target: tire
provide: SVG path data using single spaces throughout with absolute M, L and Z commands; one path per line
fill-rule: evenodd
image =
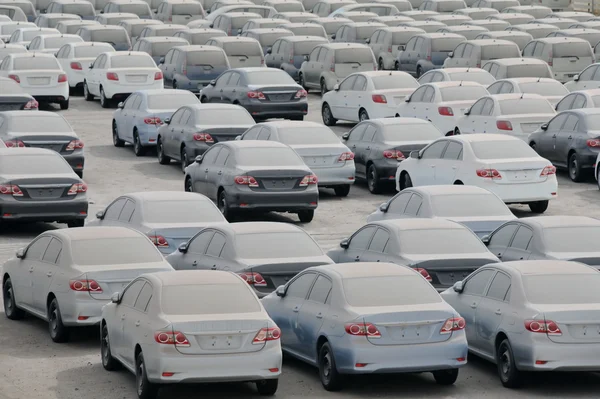
M 333 116 L 330 108 L 328 104 L 324 103 L 322 107 L 322 117 L 323 123 L 327 126 L 333 126 L 335 125 L 337 121 Z
M 569 157 L 568 162 L 568 171 L 570 179 L 574 182 L 580 182 L 584 180 L 584 172 L 579 161 L 576 153 L 572 153 Z
M 202 96 L 200 100 L 201 103 L 208 103 L 208 101 L 206 97 L 207 96 Z
M 597 181 L 597 185 L 600 191 L 600 167 L 599 167 L 596 175 Z
M 458 369 L 449 369 L 445 370 L 434 371 L 433 374 L 435 380 L 438 385 L 453 385 L 456 381 L 458 377 L 459 371 Z
M 106 96 L 102 87 L 100 87 L 100 104 L 102 108 L 110 108 L 111 106 L 111 100 L 109 100 Z
M 184 187 L 184 191 L 189 192 L 193 192 L 193 186 L 191 177 L 188 176 L 185 180 Z
M 336 196 L 341 197 L 347 197 L 349 194 L 351 185 L 342 185 L 342 186 L 338 186 L 334 187 L 334 189 Z
M 138 133 L 137 128 L 134 128 L 133 135 L 133 150 L 135 155 L 139 157 L 145 155 L 146 149 L 141 143 Z
M 177 84 L 177 82 L 175 81 L 173 81 L 172 88 L 174 89 L 178 89 Z
M 125 143 L 122 139 L 119 138 L 118 133 L 118 128 L 115 120 L 113 120 L 112 125 L 112 131 L 113 145 L 116 147 L 124 147 Z
M 217 204 L 219 209 L 225 218 L 228 219 L 231 214 L 230 208 L 226 198 L 226 194 L 224 190 L 221 190 L 218 195 L 218 199 Z
M 11 320 L 18 320 L 24 318 L 24 311 L 18 308 L 14 299 L 14 291 L 10 277 L 4 282 L 3 289 L 3 295 L 4 309 L 6 317 Z
M 83 90 L 83 95 L 85 100 L 88 101 L 92 101 L 94 100 L 94 96 L 90 93 L 87 84 L 88 83 L 84 81 Z
M 507 338 L 505 339 L 499 344 L 496 356 L 497 356 L 497 368 L 500 379 L 503 386 L 509 388 L 516 388 L 521 385 L 522 377 L 522 373 L 516 368 L 512 348 Z
M 103 368 L 108 371 L 115 371 L 121 369 L 121 364 L 112 355 L 110 347 L 110 342 L 108 334 L 108 327 L 104 322 L 101 329 L 101 357 Z
M 155 399 L 158 394 L 158 386 L 148 381 L 145 364 L 144 360 L 143 353 L 140 351 L 136 358 L 136 373 L 135 371 L 136 379 L 136 388 L 137 394 L 139 399 Z
M 69 107 L 69 99 L 65 100 L 60 102 L 59 103 L 61 110 L 67 110 Z
M 385 70 L 384 64 L 382 59 L 380 58 L 378 62 L 378 70 Z
M 404 184 L 402 186 L 401 184 L 401 189 L 405 189 L 408 188 L 413 187 L 412 181 L 409 174 L 407 173 L 405 173 L 405 174 L 401 176 L 401 178 Z
M 260 395 L 265 396 L 274 396 L 278 388 L 278 379 L 269 379 L 271 380 L 267 380 L 257 381 L 256 384 L 257 390 Z
M 530 146 L 533 150 L 537 152 L 536 145 L 536 143 L 535 142 L 531 142 L 530 145 Z
M 528 205 L 532 213 L 540 214 L 544 213 L 547 210 L 549 203 L 548 199 L 543 201 L 538 201 L 529 203 Z
M 321 79 L 320 85 L 320 89 L 321 95 L 322 96 L 328 92 L 326 84 L 324 79 Z
M 299 84 L 308 94 L 309 89 L 306 87 L 303 75 L 301 72 L 299 75 Z
M 400 64 L 396 61 L 394 66 L 395 68 L 395 70 L 400 71 Z
M 325 342 L 320 349 L 318 359 L 319 376 L 324 389 L 331 392 L 341 390 L 343 383 L 343 377 L 337 370 L 337 369 L 333 352 L 328 342 Z
M 309 223 L 313 220 L 314 216 L 314 210 L 303 210 L 298 212 L 298 216 L 301 223 Z
M 53 298 L 48 308 L 48 320 L 49 330 L 50 336 L 53 341 L 57 343 L 63 343 L 68 341 L 69 336 L 69 332 L 68 328 L 63 325 L 61 315 L 57 299 Z
M 364 120 L 369 120 L 369 116 L 366 110 L 364 109 L 360 109 L 359 114 L 359 122 L 366 121 Z
M 416 77 L 419 78 L 422 76 L 422 70 L 421 66 L 418 66 L 416 72 Z
M 368 166 L 367 173 L 367 184 L 369 191 L 373 194 L 377 194 L 381 192 L 381 182 L 379 181 L 379 177 L 376 169 L 374 165 L 372 164 Z
M 166 165 L 170 163 L 171 159 L 167 156 L 164 154 L 164 150 L 162 140 L 159 138 L 157 142 L 157 155 L 159 164 L 164 165 Z
M 461 133 L 458 127 L 457 126 L 454 130 L 453 135 L 460 135 Z
M 75 172 L 79 177 L 83 179 L 83 171 L 81 170 L 79 171 L 75 171 Z
M 84 227 L 85 223 L 85 220 L 83 219 L 78 219 L 76 220 L 72 220 L 67 222 L 67 226 L 70 228 Z
M 185 175 L 185 170 L 189 163 L 188 155 L 186 150 L 184 146 L 181 150 L 181 154 L 180 157 L 181 161 L 181 165 L 182 173 L 184 173 Z

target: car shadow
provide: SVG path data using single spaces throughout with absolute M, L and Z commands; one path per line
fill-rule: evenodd
M 2 222 L 0 225 L 0 237 L 8 236 L 12 239 L 32 238 L 46 231 L 66 227 L 66 225 L 62 224 L 57 225 L 48 223 L 37 222 L 27 223 L 22 223 Z

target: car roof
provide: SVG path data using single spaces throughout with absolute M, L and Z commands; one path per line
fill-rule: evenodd
M 239 11 L 241 12 L 231 12 L 223 13 L 222 16 L 224 17 L 228 17 L 230 18 L 247 16 L 256 17 L 260 17 L 260 14 L 251 12 L 245 12 Z
M 582 263 L 570 261 L 556 260 L 529 260 L 525 261 L 514 261 L 504 262 L 494 265 L 512 269 L 521 274 L 522 275 L 538 275 L 561 274 L 597 274 L 598 271 Z
M 521 64 L 548 64 L 544 61 L 536 58 L 520 57 L 519 58 L 515 57 L 516 58 L 506 58 L 491 60 L 487 62 L 491 62 L 509 66 Z
M 217 51 L 222 52 L 224 51 L 221 47 L 209 45 L 181 45 L 183 46 L 178 46 L 172 47 L 178 49 L 184 52 L 201 51 Z
M 488 73 L 490 72 L 483 70 L 485 69 L 474 67 L 451 67 L 453 68 L 434 69 L 430 71 L 441 72 L 446 74 L 455 73 Z
M 321 128 L 325 126 L 321 123 L 309 121 L 301 121 L 279 120 L 272 121 L 268 121 L 259 124 L 262 125 L 272 126 L 278 128 L 298 127 L 315 128 Z
M 333 272 L 343 279 L 367 277 L 396 276 L 401 276 L 414 275 L 415 273 L 412 269 L 395 264 L 384 262 L 362 262 L 358 263 L 345 263 L 329 264 L 312 268 L 317 271 L 328 271 Z
M 12 53 L 7 56 L 9 56 L 15 58 L 35 58 L 39 57 L 46 58 L 55 58 L 54 54 L 51 54 L 38 52 L 32 51 L 34 52 L 16 53 Z
M 542 83 L 552 83 L 556 82 L 558 84 L 562 84 L 555 79 L 551 78 L 526 77 L 520 77 L 518 78 L 512 78 L 498 79 L 498 81 L 507 81 L 512 82 L 517 84 L 526 83 L 533 83 L 537 82 Z
M 600 114 L 600 108 L 580 108 L 582 109 L 578 109 L 564 110 L 566 111 L 578 114 L 585 117 L 585 116 L 592 115 L 596 115 Z
M 475 194 L 486 194 L 495 195 L 487 190 L 483 188 L 477 186 L 465 185 L 431 185 L 429 186 L 422 186 L 414 187 L 410 188 L 411 191 L 426 194 L 433 196 L 438 195 L 452 195 Z
M 574 37 L 563 36 L 559 37 L 548 37 L 536 39 L 535 40 L 550 44 L 563 43 L 565 42 L 570 43 L 590 43 L 586 40 L 581 38 Z M 589 29 L 585 31 L 590 31 Z M 597 32 L 600 33 L 600 30 Z
M 279 233 L 305 231 L 300 228 L 290 223 L 272 222 L 241 222 L 237 223 L 226 224 L 227 228 L 236 234 L 266 233 L 264 232 L 273 233 Z M 249 140 L 245 141 L 240 141 L 240 143 L 251 141 Z
M 282 143 L 276 141 L 260 140 L 237 140 L 235 141 L 227 141 L 222 143 L 223 145 L 237 149 L 246 148 L 289 148 L 288 146 Z
M 148 25 L 145 29 L 151 30 L 156 30 L 164 28 L 175 28 L 183 30 L 187 30 L 188 29 L 186 25 L 176 24 L 156 24 L 152 25 Z
M 326 38 L 319 36 L 299 36 L 293 35 L 295 36 L 288 36 L 282 37 L 279 39 L 284 39 L 290 42 L 297 42 L 313 40 L 318 40 L 323 42 L 324 43 L 328 43 L 328 41 Z M 316 25 L 320 26 L 321 25 L 315 24 Z
M 570 227 L 596 226 L 600 226 L 600 220 L 591 217 L 581 216 L 571 216 L 560 215 L 556 216 L 542 216 L 528 217 L 520 219 L 523 222 L 536 225 L 541 228 Z
M 5 157 L 9 156 L 32 155 L 53 155 L 51 156 L 60 155 L 58 153 L 52 150 L 40 148 L 28 147 L 26 148 L 22 148 L 17 151 L 13 149 L 9 148 L 0 148 L 0 156 Z M 30 110 L 25 112 L 31 112 Z
M 148 276 L 153 276 L 157 279 L 160 280 L 163 286 L 201 285 L 216 284 L 239 284 L 244 283 L 236 276 L 230 272 L 215 270 L 181 270 L 176 272 L 170 271 L 152 273 Z
M 211 39 L 216 41 L 225 43 L 238 41 L 247 42 L 259 42 L 254 38 L 242 36 L 219 36 L 217 37 L 212 37 Z
M 40 111 L 34 112 L 23 110 L 14 110 L 10 111 L 3 111 L 1 115 L 10 118 L 24 117 L 31 118 L 38 118 L 42 117 L 59 118 L 65 120 L 67 120 L 60 114 L 48 111 Z
M 486 97 L 490 97 L 499 100 L 511 100 L 528 99 L 532 99 L 545 100 L 544 97 L 538 94 L 532 93 L 504 93 L 500 94 L 491 94 Z
M 75 47 L 93 47 L 97 46 L 104 47 L 109 47 L 114 49 L 109 43 L 101 42 L 96 42 L 93 41 L 89 42 L 75 42 L 65 44 L 68 45 Z
M 490 39 L 478 39 L 468 40 L 467 42 L 471 44 L 481 46 L 492 45 L 496 45 L 500 44 L 505 45 L 516 45 L 513 41 L 501 39 L 497 39 L 494 38 Z
M 180 37 L 166 36 L 148 36 L 150 37 L 146 37 L 140 38 L 140 42 L 142 40 L 151 43 L 160 42 L 158 43 L 164 42 L 183 43 L 187 43 L 189 42 L 185 39 Z
M 150 56 L 147 52 L 139 51 L 115 51 L 111 52 L 103 53 L 110 57 L 116 56 L 129 55 L 140 55 L 150 57 Z
M 366 48 L 371 49 L 366 44 L 358 43 L 336 42 L 332 43 L 326 43 L 319 45 L 333 50 L 341 49 L 350 48 Z
M 594 89 L 587 89 L 583 90 L 573 91 L 567 94 L 569 94 L 578 93 L 590 95 L 591 96 L 600 95 L 600 88 L 596 88 Z
M 245 31 L 247 32 L 251 32 L 260 35 L 260 34 L 275 33 L 291 33 L 288 29 L 280 28 L 252 28 L 254 29 L 249 29 Z
M 85 25 L 95 25 L 99 24 L 99 22 L 94 20 L 65 20 L 63 21 L 58 22 L 64 26 L 80 24 Z M 85 0 L 81 2 L 87 2 Z
M 123 196 L 131 197 L 139 199 L 143 201 L 182 201 L 199 200 L 209 202 L 207 201 L 211 201 L 206 197 L 202 195 L 198 195 L 197 193 L 181 191 L 145 191 L 141 192 L 136 192 L 125 194 Z
M 523 141 L 516 137 L 504 134 L 485 133 L 474 133 L 476 134 L 460 135 L 452 136 L 452 139 L 470 143 L 474 142 L 497 141 L 508 141 L 512 140 L 513 141 Z
M 482 85 L 476 82 L 470 81 L 465 81 L 467 80 L 463 81 L 449 81 L 435 82 L 425 83 L 425 84 L 440 88 L 451 87 L 465 86 L 466 87 L 473 87 L 478 86 L 476 87 L 482 86 Z
M 426 38 L 434 39 L 445 38 L 454 38 L 459 39 L 461 38 L 466 40 L 464 36 L 458 34 L 446 32 L 436 32 L 432 33 L 421 33 L 417 35 Z M 414 21 L 417 22 L 425 22 L 438 23 L 437 21 Z
M 382 28 L 388 27 L 388 26 L 380 22 L 370 21 L 372 22 L 367 21 L 365 22 L 354 22 L 346 23 L 342 26 L 347 26 L 357 28 L 369 26 L 381 27 Z
M 51 233 L 72 241 L 96 239 L 121 238 L 138 237 L 144 237 L 144 234 L 135 230 L 129 228 L 117 226 L 98 226 L 94 227 L 88 227 L 64 229 L 51 230 Z
M 446 229 L 467 229 L 463 225 L 446 219 L 438 218 L 404 218 L 400 219 L 394 219 L 379 221 L 370 224 L 381 225 L 398 231 L 417 230 Z
M 393 125 L 391 126 L 402 125 L 419 125 L 417 124 L 425 125 L 429 125 L 432 123 L 424 119 L 409 117 L 396 117 L 394 118 L 381 118 L 368 120 L 368 122 L 376 125 L 383 126 L 388 126 Z
M 98 25 L 84 25 L 79 29 L 86 30 L 94 31 L 109 30 L 125 30 L 125 28 L 121 26 L 117 25 L 104 25 L 100 24 Z

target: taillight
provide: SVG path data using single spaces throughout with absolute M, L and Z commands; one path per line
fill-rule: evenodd
M 155 341 L 160 344 L 172 345 L 176 346 L 187 347 L 191 346 L 186 336 L 182 333 L 178 331 L 161 331 L 154 334 Z
M 187 76 L 187 65 L 184 63 L 182 66 L 182 74 L 185 76 Z
M 87 192 L 87 187 L 86 183 L 82 183 L 76 183 L 72 185 L 67 194 L 70 195 L 75 195 L 79 193 L 83 193 Z
M 281 335 L 281 331 L 277 326 L 272 328 L 263 328 L 257 333 L 252 342 L 252 344 L 259 344 L 263 343 L 267 341 L 272 341 L 280 339 Z
M 29 100 L 24 107 L 24 110 L 27 110 L 38 109 L 39 105 L 37 101 L 35 100 Z
M 193 140 L 196 141 L 204 142 L 209 143 L 214 143 L 214 140 L 210 134 L 206 133 L 195 133 L 193 136 Z
M 497 121 L 496 124 L 498 129 L 500 130 L 504 130 L 511 131 L 513 130 L 511 122 L 507 121 Z
M 525 327 L 528 331 L 536 333 L 545 333 L 549 335 L 559 336 L 563 334 L 557 324 L 553 321 L 547 320 L 525 320 Z
M 438 111 L 440 115 L 445 116 L 454 116 L 452 108 L 448 107 L 438 107 Z
M 430 275 L 426 269 L 422 268 L 415 268 L 414 270 L 420 273 L 428 282 L 432 282 L 432 279 Z
M 547 62 L 549 66 L 553 66 L 553 53 L 551 49 L 549 53 L 549 58 Z
M 18 185 L 0 185 L 0 194 L 7 195 L 20 196 L 18 197 L 23 196 L 23 193 Z
M 9 77 L 7 78 L 13 79 L 15 82 L 20 83 L 20 79 L 18 75 L 11 74 L 7 76 Z
M 457 318 L 450 318 L 446 320 L 440 331 L 440 334 L 448 334 L 454 331 L 464 330 L 466 324 L 464 318 L 460 317 L 455 317 Z
M 266 287 L 267 283 L 263 277 L 259 273 L 253 272 L 241 272 L 237 274 L 239 275 L 249 284 L 258 287 Z
M 313 175 L 306 175 L 302 180 L 299 185 L 302 186 L 306 186 L 316 184 L 318 183 L 318 179 L 317 176 Z
M 586 143 L 588 147 L 596 148 L 600 147 L 600 139 L 588 139 Z
M 427 53 L 426 58 L 429 61 L 431 61 L 432 56 L 431 55 L 431 49 L 429 49 Z
M 387 103 L 387 100 L 385 96 L 381 95 L 372 95 L 372 101 L 376 103 Z
M 159 117 L 149 117 L 144 119 L 144 123 L 146 124 L 153 125 L 159 125 L 163 123 Z
M 69 283 L 70 289 L 75 291 L 82 292 L 87 292 L 102 293 L 103 291 L 99 284 L 94 280 L 71 280 Z
M 330 70 L 331 72 L 335 72 L 335 65 L 333 62 L 330 66 Z
M 393 50 L 391 44 L 389 47 L 388 45 L 388 49 L 387 52 L 392 53 Z
M 345 152 L 341 154 L 338 159 L 338 162 L 343 162 L 347 161 L 354 160 L 355 155 L 351 152 Z
M 383 152 L 383 154 L 384 158 L 391 159 L 404 160 L 405 158 L 404 154 L 401 151 L 397 150 L 387 150 Z
M 163 79 L 163 75 L 161 71 L 157 72 L 156 72 L 154 76 L 154 80 L 161 80 Z
M 259 91 L 250 91 L 248 92 L 247 93 L 247 97 L 253 99 L 265 100 L 266 99 L 265 94 Z
M 108 72 L 106 75 L 107 79 L 111 81 L 118 81 L 119 79 L 117 74 L 113 72 Z
M 540 175 L 540 176 L 544 176 L 555 175 L 556 173 L 556 167 L 552 166 L 546 166 L 542 171 Z
M 76 70 L 82 70 L 82 67 L 81 63 L 77 62 L 71 62 L 70 65 L 71 69 Z
M 160 247 L 168 247 L 169 245 L 168 241 L 162 236 L 160 235 L 152 235 L 147 237 L 154 243 L 155 246 Z
M 294 63 L 294 53 L 293 49 L 292 49 L 289 54 L 289 63 L 292 64 Z
M 479 169 L 475 171 L 478 177 L 494 179 L 502 179 L 502 177 L 500 173 L 495 169 Z
M 241 185 L 247 185 L 250 187 L 259 187 L 259 185 L 255 178 L 251 176 L 236 176 L 234 180 L 236 184 Z
M 349 334 L 355 336 L 366 336 L 370 338 L 381 338 L 381 334 L 375 325 L 368 323 L 349 323 L 345 325 L 345 331 Z
M 18 140 L 7 140 L 9 141 L 5 141 L 5 143 L 6 147 L 11 148 L 15 148 L 19 147 L 20 148 L 24 148 L 25 146 L 25 145 L 22 141 Z
M 65 74 L 60 74 L 58 77 L 58 83 L 62 83 L 67 82 L 67 75 Z
M 307 97 L 307 93 L 306 90 L 302 89 L 300 91 L 299 89 L 295 95 L 296 100 L 297 99 Z
M 67 146 L 65 150 L 68 151 L 72 151 L 76 149 L 82 149 L 84 148 L 84 144 L 83 141 L 79 140 L 72 140 Z

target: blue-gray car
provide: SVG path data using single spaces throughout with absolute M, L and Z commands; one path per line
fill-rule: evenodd
M 281 69 L 286 72 L 296 81 L 298 81 L 300 68 L 312 50 L 318 45 L 329 42 L 326 38 L 314 36 L 289 36 L 281 38 L 275 42 L 271 48 L 267 50 L 265 57 L 265 62 L 268 67 Z
M 262 299 L 265 309 L 281 330 L 281 344 L 284 352 L 319 368 L 319 374 L 323 387 L 330 392 L 343 388 L 345 376 L 356 374 L 417 372 L 431 372 L 439 385 L 451 385 L 457 380 L 459 368 L 465 365 L 468 351 L 463 319 L 436 291 L 419 273 L 409 268 L 389 263 L 348 263 L 307 268 L 288 283 Z

